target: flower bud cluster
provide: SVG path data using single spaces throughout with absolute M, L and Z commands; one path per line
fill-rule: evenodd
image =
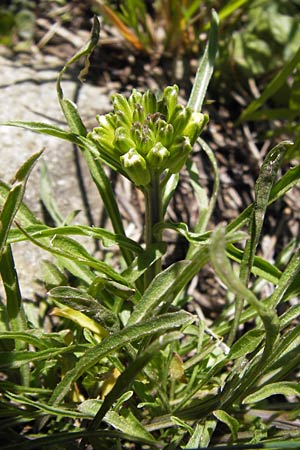
M 114 167 L 121 167 L 124 173 L 138 186 L 147 186 L 151 181 L 152 175 L 161 173 L 167 169 L 174 173 L 179 172 L 191 151 L 192 147 L 208 120 L 208 116 L 178 104 L 178 87 L 174 85 L 166 88 L 160 100 L 149 90 L 142 94 L 134 89 L 128 100 L 120 94 L 112 95 L 113 112 L 97 117 L 99 124 L 88 136 L 97 146 L 102 159 Z

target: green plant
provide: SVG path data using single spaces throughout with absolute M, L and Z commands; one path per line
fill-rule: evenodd
M 107 449 L 130 445 L 137 448 L 205 448 L 223 439 L 216 425 L 223 424 L 229 432 L 226 441 L 241 448 L 298 448 L 299 432 L 297 427 L 287 435 L 284 425 L 287 416 L 291 428 L 299 407 L 297 402 L 280 404 L 277 423 L 273 422 L 272 395 L 299 396 L 296 370 L 299 364 L 299 305 L 291 306 L 288 301 L 299 294 L 300 249 L 296 249 L 282 270 L 256 255 L 268 206 L 283 197 L 299 180 L 300 168 L 295 166 L 278 179 L 278 173 L 284 153 L 292 144 L 283 142 L 270 151 L 263 164 L 256 185 L 254 202 L 227 226 L 208 231 L 208 225 L 218 193 L 219 177 L 215 157 L 208 145 L 199 137 L 203 151 L 210 159 L 215 179 L 211 199 L 201 185 L 196 168 L 189 158 L 192 146 L 207 119 L 200 111 L 212 71 L 217 48 L 217 17 L 214 12 L 208 42 L 187 107 L 177 105 L 177 87 L 168 87 L 161 96 L 134 91 L 128 100 L 117 94 L 113 98 L 114 112 L 99 118 L 99 127 L 88 133 L 73 103 L 64 97 L 61 85 L 62 78 L 69 65 L 85 55 L 89 56 L 98 40 L 98 23 L 95 19 L 91 41 L 69 61 L 58 76 L 56 92 L 71 131 L 41 123 L 11 122 L 7 124 L 51 135 L 77 144 L 83 154 L 111 221 L 113 230 L 77 225 L 50 227 L 40 222 L 22 202 L 26 181 L 41 152 L 34 155 L 19 169 L 11 186 L 0 183 L 1 214 L 0 243 L 0 270 L 7 300 L 1 304 L 0 365 L 4 379 L 1 383 L 0 435 L 3 450 L 92 448 Z M 22 240 L 28 240 L 56 256 L 56 264 L 47 263 L 49 283 L 52 287 L 47 300 L 54 308 L 51 313 L 63 318 L 48 333 L 39 325 L 30 323 L 20 294 L 11 245 Z M 104 162 L 132 181 L 145 197 L 145 246 L 126 237 L 116 198 L 103 168 Z M 209 262 L 232 297 L 218 319 L 210 324 L 199 312 L 188 313 L 185 307 L 189 301 L 187 287 L 194 276 Z M 170 198 L 177 186 L 180 170 L 185 162 L 201 209 L 195 230 L 189 230 L 186 224 L 167 221 L 165 215 Z M 85 235 L 120 249 L 119 267 L 114 267 L 90 254 L 72 236 Z M 170 229 L 184 236 L 190 246 L 186 257 L 167 267 L 160 266 L 168 244 L 162 240 L 164 229 Z M 272 283 L 274 290 L 270 297 L 258 299 L 257 283 Z M 76 287 L 66 283 L 65 270 L 78 279 Z M 237 328 L 245 324 L 250 328 L 237 336 Z M 240 265 L 240 277 L 236 272 L 230 260 Z M 278 304 L 287 306 L 284 313 L 277 312 Z M 243 251 L 235 245 L 246 241 Z M 256 277 L 253 287 L 249 277 Z
M 271 2 L 267 0 L 256 0 L 248 4 L 247 13 L 244 17 L 238 30 L 235 30 L 232 36 L 227 36 L 227 51 L 224 52 L 224 58 L 227 62 L 230 60 L 239 76 L 246 78 L 253 77 L 257 79 L 271 74 L 275 71 L 281 69 L 282 65 L 289 60 L 299 47 L 300 28 L 299 23 L 299 0 L 294 0 L 287 2 L 284 0 L 275 0 Z
M 248 0 L 231 0 L 225 3 L 218 1 L 190 0 L 178 1 L 180 0 L 161 0 L 155 1 L 150 7 L 145 0 L 134 0 L 118 2 L 117 7 L 112 1 L 98 0 L 90 0 L 96 12 L 101 14 L 110 24 L 117 28 L 122 35 L 129 44 L 138 51 L 152 55 L 156 58 L 163 55 L 171 56 L 172 55 L 199 53 L 199 34 L 207 29 L 209 25 L 207 22 L 208 12 L 213 6 L 217 10 L 220 20 L 228 18 L 239 8 L 248 3 Z

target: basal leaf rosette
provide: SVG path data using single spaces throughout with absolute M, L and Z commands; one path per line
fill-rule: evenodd
M 178 103 L 178 87 L 175 85 L 165 88 L 162 97 L 158 98 L 149 90 L 143 94 L 134 89 L 128 99 L 119 94 L 112 95 L 113 112 L 97 117 L 99 124 L 88 136 L 98 148 L 101 158 L 112 167 L 123 172 L 136 186 L 146 186 L 151 183 L 152 177 L 160 174 L 167 169 L 172 173 L 178 173 L 185 163 L 188 156 L 192 152 L 192 147 L 208 120 L 208 115 L 193 111 L 188 107 L 184 107 Z

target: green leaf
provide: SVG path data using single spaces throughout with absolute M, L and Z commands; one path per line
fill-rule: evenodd
M 33 225 L 23 229 L 33 238 L 53 237 L 57 235 L 64 236 L 78 235 L 91 237 L 92 238 L 101 240 L 103 246 L 108 247 L 112 245 L 117 245 L 138 254 L 143 254 L 144 252 L 141 246 L 134 241 L 121 235 L 118 235 L 103 228 L 93 227 L 82 225 L 73 225 L 58 227 L 51 227 L 41 224 Z M 24 240 L 27 238 L 21 230 L 17 229 L 11 229 L 9 235 L 8 242 L 12 243 Z
M 25 364 L 37 361 L 43 361 L 64 353 L 70 352 L 71 353 L 78 352 L 83 350 L 86 348 L 83 346 L 71 345 L 67 347 L 55 348 L 49 348 L 39 351 L 22 351 L 4 352 L 0 352 L 0 368 L 18 368 Z
M 1 211 L 0 216 L 0 259 L 4 248 L 10 228 L 12 224 L 16 214 L 18 210 L 21 205 L 25 189 L 26 182 L 31 171 L 35 163 L 42 153 L 43 152 L 38 152 L 32 156 L 20 167 L 15 176 L 15 182 L 13 186 L 8 193 Z
M 96 300 L 92 296 L 88 295 L 85 291 L 72 287 L 56 287 L 50 290 L 49 296 L 61 304 L 69 307 L 77 311 L 79 311 L 85 314 L 103 327 L 112 331 L 116 331 L 119 327 L 118 318 L 115 314 L 103 306 Z
M 295 396 L 300 397 L 300 387 L 299 383 L 283 381 L 283 382 L 272 383 L 264 386 L 256 391 L 256 392 L 247 396 L 243 401 L 244 404 L 256 403 L 269 397 L 273 395 Z
M 255 308 L 263 323 L 265 328 L 266 334 L 264 351 L 261 360 L 261 364 L 264 364 L 272 351 L 273 345 L 278 335 L 279 327 L 279 321 L 275 310 L 267 307 L 268 306 L 258 300 L 252 291 L 250 291 L 236 275 L 233 271 L 227 258 L 226 259 L 225 248 L 224 231 L 217 228 L 213 235 L 210 248 L 210 256 L 212 264 L 218 276 L 225 285 L 234 293 L 238 296 L 244 298 Z M 259 370 L 259 363 L 257 366 L 257 370 Z
M 21 229 L 28 239 L 45 250 L 64 259 L 68 259 L 80 265 L 85 265 L 93 268 L 104 274 L 109 278 L 122 284 L 127 285 L 127 280 L 119 274 L 107 264 L 91 256 L 83 246 L 73 239 L 65 237 L 56 236 L 50 241 L 42 242 L 38 239 L 34 238 L 23 229 Z
M 213 415 L 220 421 L 227 425 L 231 433 L 232 437 L 232 441 L 235 442 L 237 439 L 237 435 L 240 425 L 237 419 L 236 419 L 223 410 L 215 410 L 214 412 L 213 410 Z
M 261 168 L 260 173 L 255 185 L 255 200 L 249 223 L 249 233 L 250 237 L 247 241 L 244 251 L 240 269 L 240 278 L 247 287 L 254 260 L 256 250 L 260 237 L 266 211 L 269 201 L 271 190 L 274 184 L 284 153 L 291 144 L 291 142 L 283 141 L 271 150 L 265 159 Z M 235 315 L 228 341 L 229 346 L 232 344 L 237 330 L 243 306 L 244 298 L 238 295 L 235 301 Z
M 133 412 L 128 409 L 123 411 L 122 414 L 118 414 L 118 413 L 114 411 L 108 411 L 103 420 L 107 423 L 112 426 L 116 429 L 128 434 L 129 435 L 139 439 L 143 439 L 144 441 L 148 441 L 149 443 L 154 442 L 154 438 L 134 415 Z
M 254 329 L 248 331 L 235 342 L 231 347 L 229 357 L 232 359 L 237 359 L 246 355 L 254 351 L 257 347 L 262 341 L 264 337 L 264 331 L 260 329 Z
M 10 121 L 2 124 L 8 126 L 12 126 L 26 129 L 35 132 L 53 136 L 63 140 L 65 140 L 78 145 L 81 145 L 82 143 L 79 136 L 73 133 L 64 130 L 52 125 L 46 123 L 36 122 L 14 121 Z
M 155 308 L 157 308 L 159 304 L 167 304 L 173 301 L 183 286 L 182 283 L 178 283 L 178 278 L 191 263 L 188 261 L 180 261 L 175 263 L 157 275 L 146 290 L 134 309 L 127 324 L 132 325 L 142 321 L 155 313 Z
M 278 268 L 269 262 L 260 257 L 256 256 L 254 258 L 253 264 L 251 268 L 251 272 L 255 275 L 269 281 L 274 284 L 278 284 L 282 273 Z M 243 256 L 243 251 L 237 248 L 232 244 L 228 244 L 226 247 L 226 253 L 229 258 L 236 262 L 241 263 Z
M 21 203 L 18 209 L 16 216 L 17 221 L 22 225 L 20 226 L 27 226 L 40 223 L 40 222 L 34 215 L 30 209 L 23 203 Z M 6 184 L 0 180 L 0 204 L 2 208 L 4 204 L 9 193 L 11 188 Z
M 209 33 L 208 42 L 205 48 L 204 54 L 199 64 L 192 90 L 188 103 L 188 107 L 189 107 L 193 110 L 201 112 L 202 107 L 204 99 L 208 86 L 210 80 L 212 75 L 215 61 L 218 49 L 218 23 L 219 21 L 217 13 L 212 9 L 212 16 L 211 25 Z
M 192 316 L 184 311 L 180 311 L 182 312 L 166 314 L 159 317 L 133 326 L 129 326 L 118 332 L 104 339 L 101 343 L 86 351 L 82 356 L 74 368 L 69 371 L 55 389 L 51 398 L 51 404 L 57 404 L 61 402 L 71 387 L 72 383 L 76 381 L 80 376 L 100 361 L 101 359 L 129 343 L 147 336 L 158 334 L 162 334 L 168 330 L 177 328 L 186 325 L 192 321 Z

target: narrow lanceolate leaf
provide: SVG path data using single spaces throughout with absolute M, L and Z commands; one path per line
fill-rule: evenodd
M 295 396 L 300 397 L 300 387 L 299 383 L 293 382 L 287 382 L 283 381 L 283 382 L 272 383 L 264 386 L 256 391 L 256 392 L 247 396 L 243 401 L 245 404 L 258 402 L 273 395 Z
M 263 357 L 265 360 L 269 357 L 278 334 L 279 326 L 279 321 L 274 309 L 269 308 L 263 303 L 258 300 L 252 291 L 250 291 L 236 275 L 233 271 L 226 256 L 225 249 L 224 232 L 219 228 L 214 232 L 211 243 L 210 250 L 210 257 L 216 273 L 224 284 L 236 295 L 246 299 L 256 310 L 264 324 L 266 335 L 264 352 Z
M 103 328 L 99 323 L 89 317 L 85 314 L 75 309 L 66 306 L 59 308 L 57 307 L 53 308 L 50 315 L 53 316 L 63 317 L 73 322 L 82 328 L 89 330 L 100 338 L 102 338 L 108 335 L 108 331 Z
M 102 305 L 85 291 L 72 287 L 65 286 L 67 287 L 56 287 L 50 290 L 49 296 L 60 304 L 68 307 L 87 316 L 91 320 L 97 323 L 96 332 L 102 336 L 109 334 L 103 330 L 102 327 L 115 332 L 118 328 L 118 317 L 113 313 Z M 82 326 L 85 326 L 82 322 Z
M 260 173 L 255 186 L 255 200 L 254 205 L 250 219 L 249 228 L 249 232 L 250 238 L 247 240 L 240 269 L 240 277 L 243 283 L 247 286 L 249 279 L 253 263 L 256 250 L 260 237 L 267 207 L 269 202 L 271 190 L 275 182 L 280 165 L 285 152 L 291 145 L 290 142 L 284 141 L 276 146 L 270 151 L 265 159 L 261 168 Z M 238 326 L 243 306 L 243 297 L 237 296 L 235 303 L 235 315 L 228 341 L 229 345 L 233 342 Z
M 61 354 L 71 352 L 69 353 L 79 352 L 84 350 L 84 346 L 80 347 L 81 346 L 72 345 L 67 347 L 53 348 L 49 348 L 38 351 L 28 351 L 0 352 L 0 368 L 4 369 L 9 368 L 18 368 L 25 364 L 30 363 L 37 361 L 44 361 L 50 358 Z
M 30 209 L 23 203 L 21 203 L 15 216 L 19 224 L 20 223 L 24 227 L 40 223 L 40 222 L 34 215 Z M 2 208 L 9 194 L 11 187 L 6 184 L 0 180 L 0 207 Z
M 119 274 L 107 264 L 91 256 L 83 246 L 74 240 L 70 238 L 57 236 L 50 241 L 43 242 L 39 239 L 34 238 L 23 229 L 21 229 L 28 239 L 33 242 L 38 246 L 51 253 L 62 258 L 71 260 L 76 263 L 97 269 L 108 277 L 127 286 L 127 280 Z
M 126 413 L 120 414 L 115 411 L 109 411 L 105 416 L 104 421 L 115 429 L 116 429 L 138 439 L 142 439 L 150 443 L 156 442 L 151 434 L 146 429 L 138 419 L 136 418 L 131 410 L 127 410 Z
M 168 303 L 171 299 L 173 300 L 182 288 L 178 281 L 179 276 L 190 263 L 189 261 L 179 261 L 168 268 L 155 277 L 134 309 L 127 325 L 132 325 L 140 322 L 154 313 L 155 309 L 159 304 Z
M 64 74 L 70 65 L 79 60 L 81 57 L 86 56 L 86 60 L 85 65 L 80 74 L 81 81 L 83 81 L 83 77 L 88 73 L 89 64 L 89 58 L 94 49 L 98 42 L 99 38 L 100 28 L 100 24 L 96 16 L 94 16 L 93 25 L 91 33 L 91 37 L 85 45 L 67 62 L 59 74 L 56 87 L 57 89 L 57 93 L 59 100 L 63 99 L 63 92 L 61 86 L 61 81 Z
M 7 237 L 12 224 L 16 214 L 22 202 L 23 197 L 25 189 L 26 182 L 31 171 L 35 163 L 42 153 L 42 151 L 37 153 L 32 156 L 20 167 L 15 176 L 15 182 L 13 186 L 9 191 L 6 198 L 0 214 L 0 258 L 6 243 Z
M 108 247 L 113 245 L 117 245 L 138 254 L 142 254 L 145 252 L 140 245 L 131 239 L 128 238 L 121 235 L 118 235 L 103 228 L 93 227 L 82 225 L 73 225 L 58 227 L 49 227 L 43 224 L 37 224 L 24 228 L 27 233 L 33 238 L 53 237 L 57 235 L 64 236 L 69 236 L 76 235 L 87 236 L 92 238 L 101 240 L 103 246 Z M 20 229 L 13 229 L 9 231 L 8 242 L 11 243 L 28 239 Z
M 237 419 L 232 416 L 229 415 L 226 411 L 220 410 L 215 410 L 214 412 L 213 410 L 213 415 L 220 421 L 227 425 L 231 433 L 233 442 L 237 441 L 237 435 L 240 425 L 240 424 Z
M 73 133 L 64 130 L 52 125 L 46 123 L 36 122 L 14 121 L 8 121 L 4 125 L 17 127 L 26 129 L 35 132 L 53 136 L 70 142 L 76 144 L 80 145 L 81 141 L 77 135 Z
M 125 328 L 119 332 L 105 338 L 101 343 L 86 351 L 73 369 L 69 371 L 55 389 L 51 398 L 51 404 L 59 404 L 67 394 L 73 383 L 84 373 L 100 361 L 104 357 L 110 354 L 112 354 L 121 347 L 138 339 L 142 339 L 144 337 L 154 335 L 160 335 L 169 330 L 178 328 L 189 323 L 193 320 L 192 316 L 184 311 L 162 315 L 158 318 L 153 319 L 146 322 L 131 326 Z
M 210 80 L 212 75 L 215 61 L 218 49 L 218 23 L 219 21 L 217 13 L 213 10 L 212 13 L 212 18 L 210 30 L 208 40 L 204 53 L 199 65 L 193 87 L 188 103 L 188 107 L 196 111 L 202 112 L 201 111 L 204 99 L 208 86 Z
M 264 337 L 264 330 L 255 328 L 256 329 L 250 330 L 247 332 L 236 341 L 232 346 L 230 350 L 230 354 L 229 355 L 231 359 L 237 359 L 243 357 L 252 352 L 253 352 L 262 341 Z
M 271 296 L 268 300 L 268 304 L 273 308 L 277 306 L 281 301 L 289 288 L 293 288 L 293 284 L 294 280 L 298 283 L 298 277 L 300 269 L 300 248 L 295 253 L 291 259 L 289 263 L 283 272 L 278 284 L 275 290 Z
M 77 137 L 76 144 L 82 149 L 84 157 L 88 166 L 93 179 L 103 201 L 107 213 L 111 220 L 115 233 L 125 236 L 125 233 L 120 214 L 111 184 L 102 166 L 100 159 L 96 161 L 87 139 L 85 139 L 87 132 L 85 127 L 78 113 L 76 105 L 69 100 L 64 98 L 61 85 L 62 77 L 70 65 L 79 60 L 82 56 L 86 56 L 86 63 L 80 74 L 81 82 L 83 77 L 87 74 L 90 64 L 89 59 L 99 39 L 100 25 L 96 16 L 94 16 L 93 26 L 90 40 L 68 61 L 59 74 L 56 86 L 57 92 L 61 107 L 71 130 Z M 127 264 L 133 260 L 131 253 L 128 249 L 121 247 L 122 253 Z
M 126 237 L 125 231 L 120 213 L 115 197 L 112 186 L 101 164 L 100 160 L 95 161 L 95 157 L 89 147 L 85 146 L 83 149 L 83 155 L 88 166 L 91 175 L 101 197 L 105 207 L 105 209 L 110 219 L 115 233 Z M 128 265 L 132 262 L 133 258 L 132 253 L 127 249 L 121 247 L 122 254 L 125 260 Z
M 9 323 L 7 324 L 11 331 L 17 332 L 21 332 L 27 328 L 27 321 L 23 305 L 23 303 L 19 285 L 18 277 L 14 262 L 13 256 L 10 245 L 6 245 L 0 258 L 0 272 L 6 297 L 6 306 L 7 316 Z M 23 385 L 28 385 L 30 380 L 30 373 L 29 366 L 22 367 L 20 372 Z M 26 348 L 26 344 L 21 340 L 16 339 L 14 346 L 16 350 L 21 351 Z

